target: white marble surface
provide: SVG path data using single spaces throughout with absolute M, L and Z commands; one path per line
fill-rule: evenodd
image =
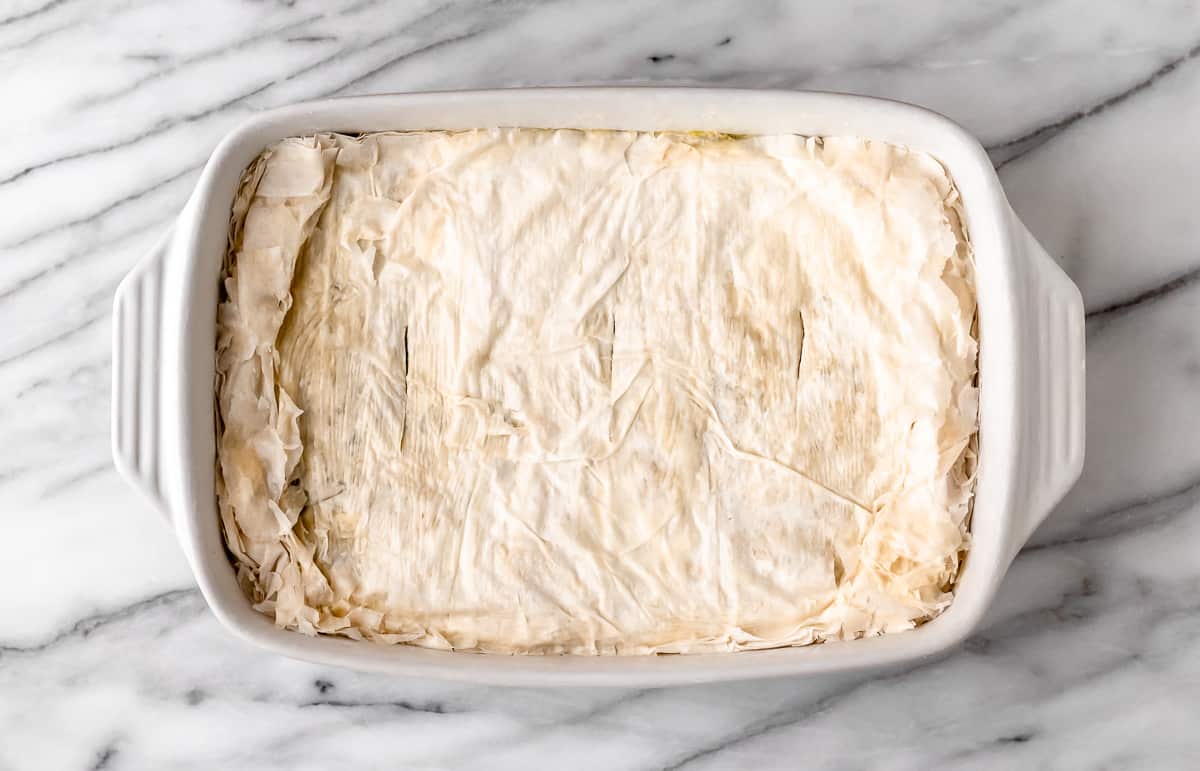
M 421 767 L 426 768 L 1193 768 L 1200 767 L 1200 183 L 1200 8 L 1195 2 L 1100 3 L 1093 0 L 881 3 L 523 2 L 387 3 L 376 0 L 257 2 L 6 0 L 0 3 L 0 545 L 0 769 Z M 907 99 L 938 109 L 964 124 L 989 146 L 1017 212 L 1082 287 L 1088 309 L 1088 458 L 1082 481 L 1017 560 L 985 625 L 967 644 L 938 662 L 890 674 L 656 690 L 511 690 L 382 678 L 297 663 L 257 652 L 227 635 L 206 610 L 168 528 L 112 470 L 108 450 L 110 300 L 117 282 L 179 210 L 217 139 L 255 110 L 315 96 L 471 86 L 651 81 L 842 90 Z

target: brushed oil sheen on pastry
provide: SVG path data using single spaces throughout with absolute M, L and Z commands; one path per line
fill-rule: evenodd
M 269 148 L 247 171 L 235 203 L 218 325 L 218 496 L 224 532 L 242 587 L 258 609 L 286 628 L 439 648 L 504 653 L 636 654 L 765 648 L 904 631 L 944 610 L 967 548 L 977 414 L 974 273 L 955 188 L 937 160 L 899 147 L 855 138 L 755 137 L 568 130 L 493 129 L 293 138 Z

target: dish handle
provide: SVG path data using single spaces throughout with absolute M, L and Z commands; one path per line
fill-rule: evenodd
M 1079 478 L 1083 466 L 1085 442 L 1085 312 L 1080 290 L 1014 214 L 1012 218 L 1015 247 L 1023 255 L 1023 268 L 1028 271 L 1022 332 L 1027 344 L 1038 354 L 1022 363 L 1033 369 L 1024 373 L 1027 392 L 1023 458 L 1028 465 L 1024 470 L 1028 486 L 1024 500 L 1026 510 L 1018 515 L 1015 552 L 1027 541 Z
M 161 320 L 164 259 L 176 230 L 173 224 L 151 250 L 120 283 L 115 294 L 113 316 L 112 447 L 115 466 L 119 473 L 145 496 L 164 517 L 168 513 L 161 485 L 160 451 L 161 433 L 161 347 Z

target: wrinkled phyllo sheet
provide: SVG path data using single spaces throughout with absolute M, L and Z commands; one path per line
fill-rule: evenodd
M 288 629 L 435 648 L 498 653 L 636 654 L 734 651 L 857 638 L 907 630 L 945 610 L 969 543 L 968 517 L 974 481 L 977 409 L 974 269 L 956 190 L 945 169 L 928 154 L 864 139 L 517 129 L 295 137 L 269 147 L 245 173 L 233 209 L 218 324 L 218 498 L 224 536 L 241 585 L 255 607 Z

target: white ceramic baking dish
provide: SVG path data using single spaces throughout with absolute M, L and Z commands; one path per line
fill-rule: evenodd
M 524 685 L 660 685 L 870 668 L 930 656 L 956 645 L 979 623 L 1014 555 L 1081 473 L 1084 443 L 1084 318 L 1080 292 L 1015 217 L 981 144 L 946 118 L 913 106 L 878 99 L 823 93 L 707 89 L 601 87 L 380 95 L 313 102 L 260 113 L 229 134 L 216 149 L 176 223 L 118 287 L 114 306 L 113 449 L 117 468 L 169 517 L 203 594 L 216 617 L 239 636 L 278 653 L 312 661 L 380 672 Z M 913 631 L 864 640 L 753 652 L 642 657 L 502 656 L 446 652 L 304 635 L 279 629 L 251 607 L 239 588 L 222 542 L 214 491 L 214 346 L 219 277 L 233 197 L 243 170 L 266 146 L 282 138 L 321 131 L 360 132 L 415 129 L 460 129 L 495 126 L 604 128 L 643 130 L 702 130 L 754 134 L 854 135 L 910 146 L 936 156 L 948 169 L 960 190 L 977 264 L 980 353 L 981 415 L 978 481 L 972 522 L 973 544 L 949 610 Z

